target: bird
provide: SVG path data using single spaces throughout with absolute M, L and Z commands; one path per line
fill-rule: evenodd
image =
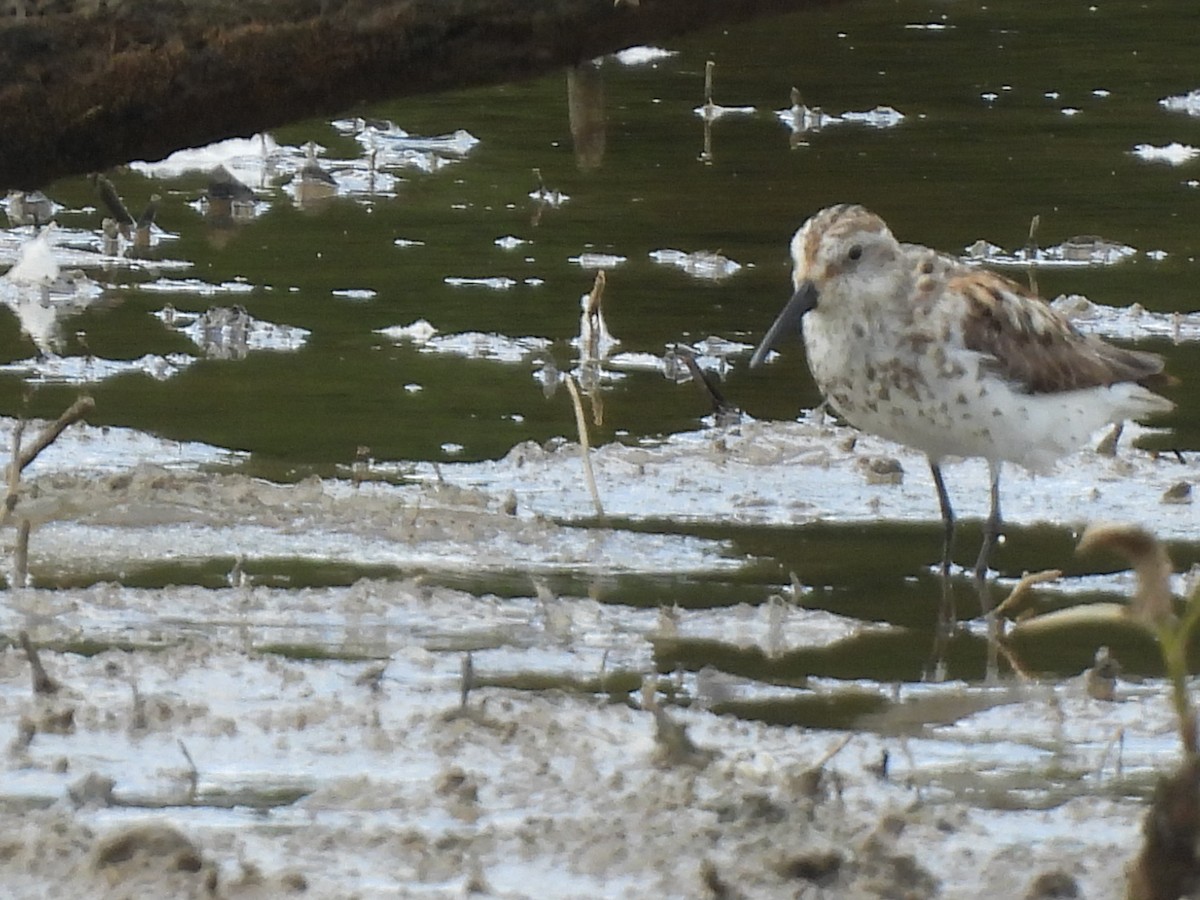
M 948 582 L 956 521 L 941 469 L 946 458 L 983 458 L 990 478 L 990 509 L 973 575 L 986 613 L 986 580 L 991 552 L 1002 531 L 999 482 L 1003 463 L 1013 463 L 1033 472 L 1047 472 L 1058 459 L 1083 447 L 1095 432 L 1110 424 L 1171 411 L 1175 404 L 1154 391 L 1173 383 L 1158 354 L 1118 347 L 1081 331 L 1040 297 L 1006 277 L 918 244 L 899 243 L 882 218 L 860 205 L 846 203 L 827 207 L 809 217 L 791 239 L 793 293 L 751 357 L 750 368 L 760 367 L 782 337 L 801 332 L 810 371 L 829 406 L 853 427 L 920 451 L 926 456 L 937 494 L 944 533 L 942 565 L 943 586 Z

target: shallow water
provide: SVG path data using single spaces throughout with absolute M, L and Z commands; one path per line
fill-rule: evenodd
M 1184 23 L 1200 14 L 1182 2 L 1167 15 L 1022 3 L 995 9 L 903 3 L 805 13 L 682 40 L 663 51 L 608 58 L 572 73 L 522 84 L 396 101 L 334 121 L 302 123 L 273 135 L 112 175 L 135 216 L 152 193 L 162 195 L 152 245 L 98 257 L 100 204 L 83 178 L 52 185 L 60 264 L 83 268 L 87 281 L 53 327 L 27 300 L 25 328 L 44 326 L 35 342 L 11 316 L 0 323 L 0 412 L 53 416 L 82 388 L 96 396 L 92 421 L 242 452 L 228 466 L 287 482 L 314 473 L 404 481 L 428 463 L 499 459 L 520 443 L 576 435 L 567 392 L 548 390 L 557 370 L 597 379 L 602 403 L 590 441 L 635 443 L 713 428 L 707 400 L 693 385 L 665 375 L 676 345 L 691 345 L 730 402 L 757 419 L 789 419 L 818 400 L 797 344 L 763 373 L 746 373 L 748 354 L 788 293 L 786 240 L 807 214 L 832 201 L 857 200 L 882 213 L 898 235 L 944 251 L 1020 255 L 1035 215 L 1041 266 L 1004 268 L 1017 279 L 1035 278 L 1043 295 L 1084 294 L 1103 310 L 1138 304 L 1150 312 L 1124 320 L 1113 310 L 1086 325 L 1164 354 L 1183 384 L 1170 394 L 1180 407 L 1138 443 L 1193 455 L 1200 446 L 1200 402 L 1187 385 L 1200 375 L 1193 319 L 1170 318 L 1194 310 L 1195 238 L 1187 224 L 1200 197 L 1195 163 L 1162 161 L 1134 147 L 1200 142 L 1179 75 L 1193 52 Z M 613 577 L 612 602 L 699 606 L 761 601 L 793 570 L 828 593 L 823 602 L 868 618 L 928 618 L 939 529 L 919 461 L 906 461 L 906 477 L 922 483 L 898 518 L 855 491 L 822 495 L 814 508 L 805 478 L 780 483 L 796 510 L 760 521 L 727 515 L 720 483 L 694 515 L 640 510 L 637 533 L 702 533 L 747 565 L 722 588 L 652 573 Z M 1069 499 L 1049 509 L 1040 500 L 1043 482 L 1007 478 L 1004 503 L 1014 527 L 996 563 L 1007 575 L 1052 565 L 1080 571 L 1071 557 L 1072 531 L 1095 513 Z M 600 264 L 606 268 L 605 321 L 617 343 L 598 366 L 581 367 L 579 302 Z M 221 159 L 259 198 L 241 217 L 221 218 L 202 203 L 209 168 Z M 1098 264 L 1062 265 L 1054 249 L 1078 234 L 1099 234 L 1124 250 L 1085 256 Z M 187 315 L 242 305 L 249 340 L 206 332 Z M 969 465 L 949 474 L 956 503 L 968 519 L 979 515 L 983 476 Z M 372 571 L 332 558 L 296 569 L 293 583 L 327 583 Z M 302 185 L 298 173 L 309 140 L 340 184 L 335 193 Z M 1154 524 L 1161 489 L 1146 489 L 1102 513 Z M 232 555 L 137 576 L 209 583 Z M 1168 534 L 1184 567 L 1196 559 L 1195 530 L 1184 506 Z M 573 495 L 550 514 L 585 521 L 588 500 Z M 705 61 L 714 60 L 714 112 L 702 110 Z M 960 538 L 959 561 L 969 561 L 978 532 L 967 523 Z M 503 574 L 489 571 L 475 586 L 508 592 Z M 29 227 L 8 232 L 0 251 L 14 255 Z M 710 259 L 684 255 L 716 252 L 731 265 L 714 271 Z M 794 85 L 809 112 L 792 109 Z
M 530 871 L 573 869 L 581 896 L 642 894 L 680 883 L 674 820 L 663 825 L 673 851 L 634 861 L 620 884 L 607 857 L 590 877 L 569 842 L 512 871 L 502 847 L 531 845 L 532 823 L 561 813 L 533 759 L 579 770 L 561 802 L 592 822 L 597 847 L 615 832 L 608 803 L 676 779 L 658 772 L 635 688 L 650 675 L 699 736 L 726 755 L 704 791 L 774 791 L 826 751 L 823 734 L 778 725 L 855 730 L 848 780 L 890 751 L 895 785 L 857 785 L 881 809 L 920 797 L 1022 813 L 974 825 L 916 822 L 918 855 L 962 895 L 987 896 L 974 848 L 985 831 L 998 873 L 1032 827 L 1047 830 L 1041 861 L 1077 851 L 1078 815 L 1089 821 L 1081 883 L 1108 886 L 1127 853 L 1154 770 L 1176 751 L 1172 722 L 1150 640 L 1118 619 L 1098 617 L 1064 631 L 1014 630 L 996 684 L 985 683 L 990 647 L 967 574 L 955 571 L 960 624 L 938 644 L 940 527 L 931 480 L 920 456 L 805 412 L 819 400 L 796 343 L 763 372 L 747 373 L 748 356 L 788 294 L 787 239 L 808 214 L 833 201 L 860 201 L 883 215 L 901 239 L 980 256 L 1063 302 L 1083 327 L 1167 356 L 1177 411 L 1125 436 L 1115 459 L 1085 451 L 1042 478 L 1009 471 L 1002 485 L 1009 535 L 995 557 L 999 598 L 1023 571 L 1057 567 L 1066 577 L 1035 591 L 1039 610 L 1128 597 L 1134 584 L 1116 559 L 1076 558 L 1072 547 L 1088 521 L 1129 520 L 1161 535 L 1181 572 L 1200 562 L 1196 503 L 1170 502 L 1180 483 L 1200 486 L 1200 342 L 1196 282 L 1200 127 L 1187 102 L 1200 8 L 1180 0 L 1133 12 L 1113 4 L 857 4 L 756 23 L 532 82 L 393 102 L 172 161 L 109 174 L 135 217 L 153 193 L 162 197 L 149 248 L 103 247 L 99 199 L 84 178 L 52 184 L 58 264 L 84 272 L 42 296 L 1 281 L 0 414 L 55 417 L 83 390 L 97 399 L 89 427 L 74 427 L 28 470 L 19 512 L 33 521 L 29 590 L 7 591 L 0 632 L 31 631 L 59 675 L 81 689 L 78 732 L 19 745 L 18 716 L 36 717 L 19 653 L 0 652 L 8 768 L 0 776 L 0 813 L 50 804 L 86 770 L 112 775 L 132 812 L 179 800 L 183 737 L 199 758 L 201 796 L 170 816 L 282 869 L 277 836 L 353 846 L 360 821 L 387 828 L 391 801 L 423 811 L 412 833 L 438 847 L 467 837 L 432 778 L 454 759 L 488 782 L 472 853 L 516 896 Z M 359 869 L 304 870 L 318 887 L 451 884 L 453 873 L 428 860 L 398 876 L 373 846 Z M 955 562 L 971 566 L 986 502 L 986 467 L 972 460 L 946 469 L 962 525 Z M 469 650 L 479 693 L 521 724 L 518 740 L 447 722 Z M 1087 699 L 1079 675 L 1103 643 L 1126 668 L 1116 705 Z M 582 476 L 573 406 L 557 375 L 569 370 L 583 382 L 601 516 Z M 201 201 L 217 155 L 258 197 L 230 218 Z M 605 268 L 603 358 L 584 365 L 579 301 Z M 686 379 L 677 346 L 686 344 L 743 416 L 714 421 L 710 400 Z M 127 725 L 129 685 L 139 681 L 165 717 L 144 733 Z M 309 140 L 339 184 L 336 192 L 297 180 Z M 0 263 L 12 262 L 32 228 L 0 230 Z M 254 820 L 223 807 L 286 805 L 311 790 L 311 799 Z M 591 764 L 627 773 L 630 789 L 585 775 Z M 104 828 L 128 815 L 119 807 L 79 814 Z M 712 59 L 716 108 L 703 115 L 705 61 Z M 356 678 L 384 659 L 383 695 Z M 1036 268 L 1021 256 L 1038 215 Z M 748 847 L 777 844 L 747 827 Z M 742 865 L 773 878 L 753 853 Z M 793 85 L 810 111 L 791 110 Z
M 1009 249 L 1023 247 L 1034 214 L 1042 246 L 1095 232 L 1136 249 L 1136 256 L 1111 266 L 1040 270 L 1037 284 L 1047 296 L 1081 292 L 1099 304 L 1191 311 L 1196 239 L 1186 224 L 1200 199 L 1192 164 L 1145 163 L 1131 152 L 1138 145 L 1197 141 L 1198 120 L 1158 102 L 1196 87 L 1180 78 L 1192 51 L 1186 24 L 1199 13 L 1182 2 L 1163 15 L 1021 3 L 998 10 L 906 4 L 856 6 L 794 16 L 679 42 L 675 55 L 641 66 L 603 60 L 593 90 L 606 124 L 602 153 L 573 150 L 564 77 L 429 98 L 413 98 L 362 111 L 424 137 L 466 130 L 480 141 L 432 172 L 383 151 L 373 192 L 363 173 L 363 147 L 329 122 L 307 122 L 273 136 L 293 153 L 279 153 L 252 221 L 226 229 L 207 224 L 192 204 L 205 187 L 203 175 L 152 179 L 133 172 L 113 178 L 135 215 L 153 192 L 163 194 L 159 224 L 178 239 L 158 242 L 146 256 L 192 263 L 188 270 L 154 273 L 151 264 L 90 273 L 107 286 L 99 301 L 63 325 L 66 349 L 112 360 L 196 349 L 147 315 L 169 301 L 181 311 L 242 302 L 255 318 L 307 329 L 312 334 L 296 353 L 251 353 L 244 361 L 206 360 L 163 382 L 132 374 L 95 384 L 96 420 L 253 452 L 264 471 L 328 471 L 332 463 L 350 464 L 361 446 L 379 460 L 496 458 L 522 439 L 543 440 L 575 430 L 565 393 L 545 401 L 527 355 L 509 364 L 427 352 L 376 332 L 425 318 L 443 335 L 469 331 L 544 338 L 560 370 L 577 357 L 578 297 L 591 287 L 592 272 L 569 260 L 590 252 L 626 257 L 608 272 L 606 319 L 623 352 L 662 355 L 668 345 L 716 336 L 754 344 L 787 294 L 786 239 L 807 214 L 832 201 L 857 200 L 882 213 L 899 236 L 955 253 L 982 238 Z M 663 435 L 699 426 L 706 406 L 694 389 L 639 369 L 611 384 L 595 442 Z M 729 357 L 723 389 L 730 400 L 761 419 L 789 417 L 817 400 L 797 347 L 765 374 L 746 374 L 744 350 Z M 789 107 L 791 86 L 830 116 L 891 106 L 905 116 L 894 128 L 842 122 L 794 138 L 775 113 Z M 342 184 L 341 195 L 300 210 L 280 183 L 292 175 L 306 140 L 317 141 Z M 97 229 L 101 217 L 91 185 L 78 179 L 50 187 L 62 226 Z M 648 256 L 663 249 L 719 251 L 744 267 L 727 279 L 706 281 Z M 715 101 L 755 110 L 712 121 L 709 160 L 701 160 L 703 63 L 715 60 Z M 1196 394 L 1180 388 L 1167 444 L 1188 450 L 1200 445 Z M 237 281 L 247 291 L 210 296 L 137 290 L 157 274 L 215 285 Z M 1167 355 L 1185 382 L 1196 366 L 1193 347 L 1156 339 L 1140 342 Z M 30 400 L 34 414 L 56 414 L 75 389 L 45 385 Z M 29 359 L 31 346 L 8 318 L 0 342 L 5 360 Z M 0 380 L 0 410 L 19 412 L 26 382 L 10 375 Z M 568 200 L 557 206 L 535 202 L 533 167 Z M 480 278 L 512 279 L 508 290 L 447 282 Z M 505 235 L 528 241 L 510 250 L 495 245 Z M 1068 51 L 1081 65 L 1060 66 Z

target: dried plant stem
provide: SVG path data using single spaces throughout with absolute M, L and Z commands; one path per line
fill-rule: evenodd
M 1102 778 L 1110 753 L 1114 754 L 1114 776 L 1119 778 L 1123 771 L 1123 754 L 1125 735 L 1125 727 L 1119 727 L 1105 746 L 1099 763 L 1096 768 L 1095 774 L 1098 778 Z
M 19 421 L 14 429 L 12 460 L 9 464 L 7 474 L 7 494 L 5 500 L 5 520 L 9 517 L 17 502 L 20 473 L 36 459 L 38 455 L 57 439 L 66 428 L 79 421 L 94 409 L 94 400 L 88 396 L 81 396 L 57 419 L 45 427 L 28 447 L 22 448 L 21 443 L 25 422 Z
M 460 708 L 466 710 L 468 706 L 470 692 L 474 688 L 475 676 L 472 653 L 468 651 L 463 658 L 461 665 Z
M 28 575 L 28 549 L 31 526 L 29 519 L 21 519 L 18 528 L 16 543 L 13 554 L 13 584 L 9 587 L 16 588 L 21 588 L 26 586 Z
M 1177 617 L 1168 579 L 1174 569 L 1167 551 L 1151 533 L 1137 526 L 1103 523 L 1090 525 L 1081 538 L 1078 550 L 1101 548 L 1123 555 L 1132 563 L 1139 583 L 1130 608 L 1131 617 L 1156 635 L 1172 691 L 1172 698 L 1184 751 L 1183 761 L 1173 773 L 1160 780 L 1143 822 L 1143 845 L 1127 870 L 1126 900 L 1173 900 L 1182 896 L 1191 896 L 1200 880 L 1200 854 L 1196 853 L 1200 834 L 1200 757 L 1196 715 L 1189 696 L 1187 651 L 1194 632 L 1200 625 L 1200 591 L 1194 592 L 1181 619 Z
M 42 431 L 28 448 L 22 451 L 19 458 L 19 469 L 23 470 L 69 426 L 79 421 L 89 413 L 94 410 L 95 402 L 90 396 L 81 396 L 65 411 L 61 414 L 57 420 L 46 427 Z
M 1188 691 L 1188 646 L 1200 616 L 1200 604 L 1194 600 L 1190 603 L 1184 619 L 1177 627 L 1160 626 L 1158 636 L 1168 675 L 1171 681 L 1173 705 L 1178 718 L 1181 737 L 1185 752 L 1190 757 L 1195 757 L 1200 752 L 1195 711 L 1191 703 Z
M 1144 843 L 1140 852 L 1129 869 L 1126 900 L 1169 900 L 1192 893 L 1200 877 L 1200 859 L 1196 854 L 1197 838 L 1200 834 L 1200 759 L 1196 714 L 1188 692 L 1188 647 L 1200 619 L 1200 591 L 1191 597 L 1182 620 L 1163 616 L 1150 626 L 1156 631 L 1171 687 L 1173 704 L 1184 749 L 1184 758 L 1178 769 L 1160 782 L 1143 824 Z
M 575 414 L 585 477 L 593 502 L 598 517 L 603 518 L 605 514 L 595 480 L 590 457 L 590 448 L 586 422 L 579 390 L 572 376 L 568 373 L 565 377 L 565 382 L 573 403 Z
M 6 469 L 7 492 L 5 500 L 4 519 L 6 523 L 15 506 L 19 495 L 19 487 L 21 468 L 20 464 L 22 440 L 25 424 L 24 418 L 15 423 L 11 440 L 12 446 L 12 458 Z
M 601 320 L 603 299 L 606 282 L 606 274 L 604 270 L 599 270 L 595 277 L 593 286 L 587 297 L 585 313 L 588 325 L 585 344 L 582 349 L 586 359 L 596 359 L 599 354 L 599 343 L 601 335 Z
M 32 672 L 34 694 L 43 695 L 56 693 L 60 687 L 59 683 L 49 676 L 42 663 L 36 648 L 25 631 L 21 631 L 17 637 L 30 663 Z
M 1014 612 L 1025 601 L 1034 585 L 1042 583 L 1058 581 L 1062 576 L 1062 571 L 1057 569 L 1052 569 L 1029 573 L 1024 573 L 1010 593 L 992 612 L 998 617 L 1004 617 Z
M 848 745 L 855 735 L 852 733 L 847 735 L 838 742 L 819 759 L 813 768 L 818 769 L 822 769 L 843 749 Z
M 194 804 L 198 790 L 199 771 L 188 749 L 182 739 L 178 739 L 178 745 L 181 752 L 187 762 L 189 768 L 188 775 L 189 790 L 188 791 L 188 801 Z
M 1035 214 L 1031 221 L 1026 247 L 1029 283 L 1031 293 L 1038 293 L 1036 273 L 1034 265 L 1034 261 L 1037 255 L 1038 247 L 1036 234 L 1040 223 L 1040 215 Z

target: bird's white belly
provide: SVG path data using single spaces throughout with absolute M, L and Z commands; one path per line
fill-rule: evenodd
M 1034 470 L 1047 468 L 1054 460 L 1083 446 L 1100 427 L 1130 417 L 1121 396 L 1131 385 L 1056 393 L 1029 394 L 1017 390 L 984 367 L 981 355 L 932 341 L 907 346 L 870 338 L 883 336 L 867 333 L 852 340 L 832 340 L 817 322 L 805 322 L 805 341 L 809 364 L 818 385 L 834 410 L 859 429 L 920 450 L 935 459 L 946 457 L 981 457 L 995 462 L 1010 461 Z

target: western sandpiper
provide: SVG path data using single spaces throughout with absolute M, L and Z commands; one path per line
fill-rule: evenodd
M 1116 347 L 1078 330 L 1048 304 L 1009 279 L 922 246 L 898 243 L 881 218 L 860 206 L 844 204 L 825 208 L 808 219 L 791 240 L 794 293 L 752 356 L 750 367 L 759 365 L 782 336 L 802 330 L 809 368 L 829 405 L 854 427 L 920 450 L 928 457 L 944 527 L 943 578 L 949 573 L 955 519 L 940 467 L 946 457 L 982 457 L 990 472 L 990 510 L 975 571 L 981 599 L 987 606 L 985 581 L 991 550 L 1002 528 L 998 485 L 1003 462 L 1013 462 L 1035 472 L 1045 470 L 1057 459 L 1082 447 L 1098 429 L 1113 423 L 1171 410 L 1174 404 L 1148 389 L 1168 383 L 1160 355 Z

